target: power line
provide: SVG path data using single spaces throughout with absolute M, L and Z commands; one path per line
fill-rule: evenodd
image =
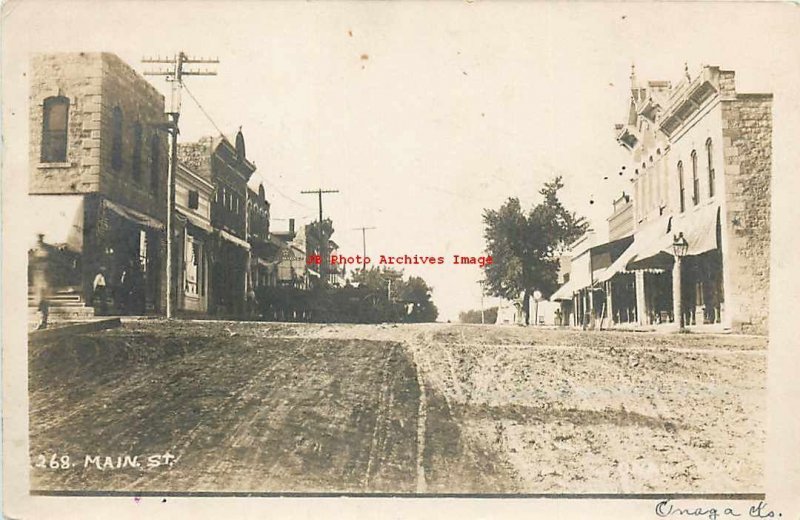
M 196 105 L 212 125 L 219 133 L 219 134 L 224 136 L 224 133 L 205 109 L 202 105 L 188 88 L 184 86 L 187 93 Z
M 313 208 L 309 206 L 290 197 L 279 190 L 276 185 L 272 184 L 271 182 L 264 179 L 264 182 L 277 192 L 278 194 L 292 202 L 307 209 L 311 210 Z
M 208 120 L 220 134 L 224 136 L 224 133 L 221 129 L 215 122 L 208 112 L 190 90 L 184 86 L 187 92 L 196 105 Z M 262 180 L 273 190 L 286 199 L 293 203 L 308 209 L 312 209 L 311 207 L 292 198 L 281 191 L 276 186 L 266 179 L 262 177 Z M 274 220 L 280 220 L 279 218 Z

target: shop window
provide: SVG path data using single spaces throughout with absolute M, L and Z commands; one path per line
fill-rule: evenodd
M 710 138 L 706 141 L 705 148 L 706 146 L 707 164 L 707 171 L 709 187 L 709 198 L 714 197 L 715 193 L 715 173 L 713 165 L 713 148 L 712 141 Z
M 196 210 L 199 208 L 199 192 L 196 190 L 189 190 L 188 195 L 188 205 L 189 209 Z
M 142 143 L 142 125 L 137 121 L 134 126 L 133 135 L 132 168 L 132 175 L 135 181 L 139 181 L 141 178 L 141 165 Z
M 150 140 L 150 186 L 151 192 L 155 195 L 157 195 L 160 181 L 160 177 L 159 173 L 160 169 L 160 149 L 158 135 L 153 135 Z
M 677 165 L 678 178 L 679 188 L 679 208 L 681 213 L 685 211 L 685 193 L 683 165 L 681 160 Z
M 696 151 L 693 150 L 691 154 L 692 178 L 692 199 L 693 205 L 697 205 L 699 202 L 699 179 L 698 174 L 697 155 Z
M 120 170 L 122 167 L 122 144 L 123 122 L 123 115 L 120 107 L 114 107 L 112 115 L 112 157 L 111 162 L 113 170 Z
M 46 163 L 55 162 L 66 162 L 67 152 L 67 135 L 69 104 L 68 98 L 60 96 L 45 98 L 43 106 L 43 123 L 41 157 L 41 161 Z

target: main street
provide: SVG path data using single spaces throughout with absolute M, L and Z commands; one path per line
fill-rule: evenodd
M 250 492 L 533 493 L 761 492 L 765 435 L 766 338 L 739 336 L 669 335 L 440 324 L 412 325 L 339 325 L 163 321 L 126 322 L 123 327 L 29 346 L 31 489 L 150 492 L 225 491 Z

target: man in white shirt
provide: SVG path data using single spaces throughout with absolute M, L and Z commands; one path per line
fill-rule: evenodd
M 105 269 L 101 266 L 100 270 L 95 277 L 93 283 L 93 291 L 92 304 L 97 310 L 98 306 L 100 314 L 104 314 L 106 311 L 106 282 L 104 274 Z

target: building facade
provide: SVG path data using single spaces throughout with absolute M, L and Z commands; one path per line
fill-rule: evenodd
M 177 309 L 189 314 L 206 314 L 208 310 L 210 277 L 209 264 L 210 250 L 213 244 L 213 229 L 211 223 L 211 203 L 214 191 L 214 186 L 209 178 L 202 176 L 184 164 L 179 162 L 176 172 L 175 205 L 176 212 L 175 225 L 176 233 L 180 240 L 175 240 L 175 274 L 172 279 L 176 282 Z
M 263 286 L 268 286 L 270 282 L 270 274 L 274 261 L 274 249 L 270 244 L 269 235 L 270 207 L 263 184 L 258 184 L 255 189 L 248 186 L 247 197 L 248 225 L 248 241 L 251 247 L 251 254 L 249 274 L 249 284 L 251 291 Z
M 210 180 L 214 190 L 210 205 L 210 219 L 212 230 L 208 251 L 209 273 L 209 288 L 208 311 L 212 315 L 232 317 L 242 316 L 246 311 L 249 279 L 251 245 L 247 239 L 247 183 L 257 167 L 246 158 L 244 138 L 240 129 L 233 144 L 224 136 L 202 138 L 194 143 L 181 143 L 178 148 L 179 160 L 193 171 Z
M 165 121 L 163 96 L 124 62 L 111 53 L 57 53 L 33 56 L 30 68 L 30 133 L 29 206 L 32 224 L 41 244 L 55 246 L 32 254 L 38 287 L 35 292 L 54 301 L 69 295 L 71 299 L 100 313 L 137 314 L 160 312 L 165 303 L 166 291 L 162 274 L 162 259 L 164 255 L 164 223 L 166 204 L 167 136 L 156 128 Z M 105 291 L 97 291 L 98 274 L 104 279 Z
M 698 76 L 691 78 L 687 70 L 681 82 L 652 81 L 641 84 L 631 75 L 631 95 L 626 122 L 616 126 L 617 141 L 630 153 L 626 170 L 632 173 L 632 209 L 618 207 L 609 220 L 610 236 L 625 234 L 624 213 L 633 211 L 633 242 L 594 279 L 605 287 L 607 315 L 613 324 L 623 322 L 632 315 L 639 326 L 681 322 L 686 325 L 715 324 L 734 331 L 764 333 L 768 325 L 769 260 L 772 135 L 772 94 L 745 94 L 735 91 L 735 72 L 705 65 Z M 685 256 L 677 263 L 672 245 L 680 235 L 686 239 Z M 581 283 L 559 291 L 580 290 Z

